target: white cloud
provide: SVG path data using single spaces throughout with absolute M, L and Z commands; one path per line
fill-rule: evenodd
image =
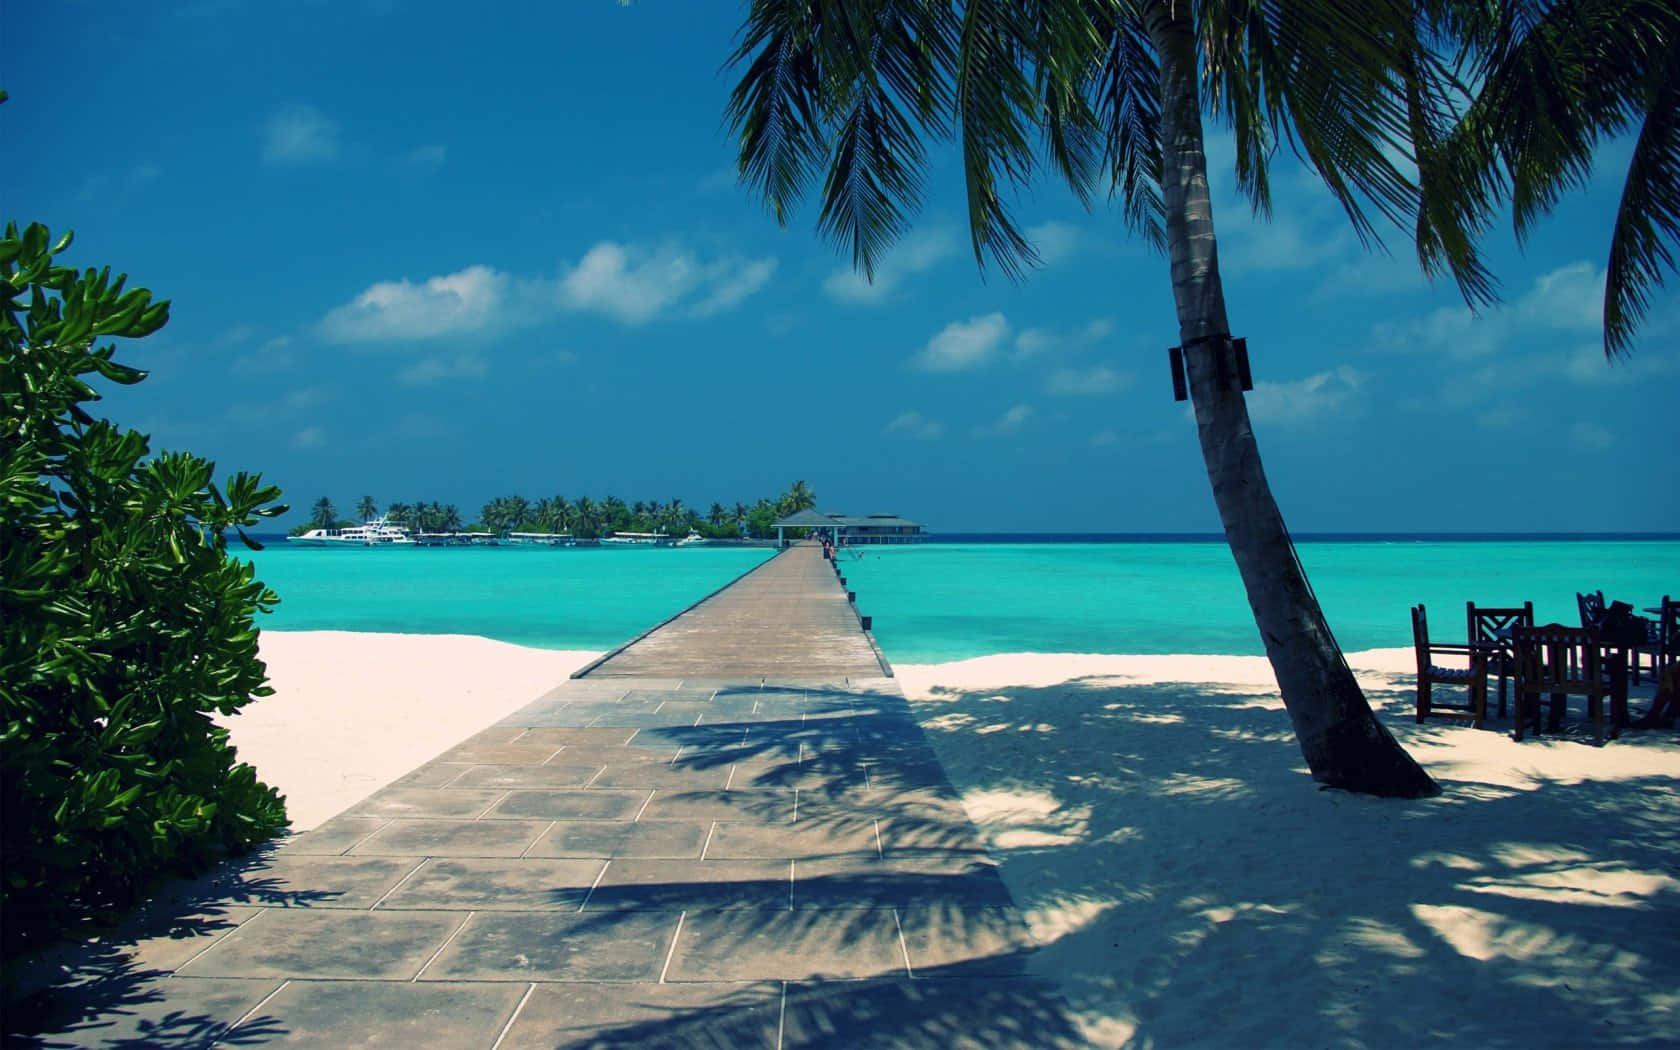
M 1353 407 L 1366 379 L 1365 374 L 1350 366 L 1344 365 L 1292 382 L 1258 382 L 1247 397 L 1250 416 L 1254 421 L 1285 424 L 1309 424 L 1323 417 L 1342 413 Z
M 295 433 L 290 443 L 292 448 L 301 449 L 310 449 L 324 447 L 327 443 L 326 435 L 322 428 L 315 426 L 309 426 Z
M 1088 368 L 1059 368 L 1052 371 L 1046 379 L 1045 389 L 1047 393 L 1057 396 L 1102 395 L 1129 388 L 1135 380 L 1132 374 L 1119 371 L 1108 366 L 1099 364 Z
M 936 228 L 908 237 L 891 251 L 876 267 L 873 282 L 866 280 L 862 273 L 848 266 L 834 270 L 823 284 L 824 293 L 834 300 L 850 303 L 876 303 L 882 301 L 896 288 L 910 278 L 929 270 L 956 251 L 957 241 L 949 230 Z
M 1595 264 L 1585 261 L 1577 261 L 1549 272 L 1537 278 L 1533 286 L 1513 308 L 1521 322 L 1553 329 L 1598 332 L 1602 331 L 1602 312 L 1605 275 Z
M 1029 227 L 1024 231 L 1027 238 L 1034 246 L 1043 265 L 1052 265 L 1069 257 L 1078 249 L 1081 230 L 1072 224 L 1058 221 L 1047 222 Z
M 1096 318 L 1071 331 L 1062 331 L 1035 327 L 1023 329 L 1014 340 L 1014 355 L 1015 360 L 1025 360 L 1055 351 L 1080 349 L 1101 341 L 1109 336 L 1114 330 L 1114 323 L 1111 318 Z
M 943 424 L 926 418 L 916 411 L 909 411 L 900 415 L 888 423 L 883 429 L 883 433 L 891 435 L 896 434 L 919 440 L 935 440 L 943 436 L 944 430 Z
M 996 420 L 989 424 L 977 426 L 973 429 L 974 436 L 1002 435 L 1020 430 L 1033 416 L 1033 408 L 1024 404 L 1018 404 L 1008 409 Z
M 292 339 L 288 336 L 276 336 L 265 341 L 255 349 L 231 359 L 228 366 L 231 373 L 238 375 L 270 374 L 291 369 L 296 364 L 296 355 L 290 350 Z
M 480 264 L 417 284 L 406 279 L 375 283 L 347 304 L 332 309 L 319 324 L 321 334 L 330 341 L 348 343 L 447 338 L 482 330 L 504 321 L 512 284 L 508 275 Z
M 334 393 L 330 388 L 318 386 L 295 389 L 281 398 L 281 405 L 287 410 L 300 411 L 316 407 L 333 398 Z
M 1572 439 L 1578 444 L 1589 448 L 1601 450 L 1609 448 L 1614 442 L 1613 435 L 1603 428 L 1591 423 L 1582 421 L 1574 424 L 1570 431 Z
M 399 161 L 403 167 L 426 170 L 440 168 L 447 161 L 447 146 L 440 144 L 418 146 L 402 156 Z
M 774 272 L 775 260 L 726 259 L 704 264 L 691 253 L 671 246 L 653 252 L 604 240 L 595 245 L 559 279 L 559 301 L 567 308 L 608 314 L 628 324 L 643 324 L 686 298 L 699 297 L 689 312 L 702 317 L 731 308 L 761 288 Z
M 762 288 L 775 272 L 775 259 L 750 260 L 731 257 L 703 263 L 690 252 L 671 247 L 653 252 L 604 240 L 591 247 L 573 266 L 565 267 L 556 279 L 520 278 L 481 264 L 417 283 L 406 279 L 374 283 L 350 302 L 330 310 L 317 327 L 324 338 L 343 344 L 456 338 L 534 323 L 562 311 L 598 312 L 628 324 L 642 324 L 686 303 L 688 316 L 708 316 L 731 309 Z
M 952 322 L 931 338 L 924 348 L 912 358 L 912 365 L 926 371 L 958 371 L 976 367 L 984 363 L 1008 336 L 1011 328 L 1002 313 L 994 312 L 962 322 Z
M 294 163 L 328 162 L 337 158 L 341 151 L 340 134 L 338 124 L 312 105 L 290 105 L 276 111 L 268 118 L 264 133 L 263 159 L 271 162 Z
M 1119 436 L 1112 429 L 1103 429 L 1092 434 L 1088 443 L 1093 447 L 1108 447 L 1118 444 Z
M 764 286 L 774 273 L 777 265 L 773 258 L 748 262 L 742 261 L 719 264 L 712 278 L 711 291 L 690 312 L 695 316 L 709 316 L 734 307 Z
M 476 355 L 466 354 L 453 357 L 426 357 L 399 371 L 397 380 L 406 385 L 427 385 L 455 378 L 479 378 L 488 370 L 485 361 Z
M 1277 206 L 1269 220 L 1258 218 L 1228 222 L 1221 227 L 1219 252 L 1222 271 L 1229 274 L 1251 271 L 1275 272 L 1319 269 L 1332 262 L 1350 257 L 1360 249 L 1357 239 L 1345 222 L 1326 222 L 1310 227 L 1293 212 Z

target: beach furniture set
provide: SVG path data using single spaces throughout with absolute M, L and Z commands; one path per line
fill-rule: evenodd
M 1515 740 L 1542 733 L 1542 696 L 1549 697 L 1543 728 L 1553 733 L 1562 730 L 1569 696 L 1582 696 L 1595 739 L 1602 742 L 1629 725 L 1628 684 L 1638 685 L 1646 671 L 1658 685 L 1652 709 L 1635 725 L 1656 725 L 1670 706 L 1680 706 L 1673 693 L 1680 680 L 1680 603 L 1665 595 L 1657 605 L 1645 608 L 1650 617 L 1635 616 L 1629 603 L 1605 603 L 1602 592 L 1577 593 L 1581 625 L 1535 624 L 1532 601 L 1507 608 L 1466 603 L 1465 643 L 1433 641 L 1422 603 L 1410 610 L 1417 663 L 1416 719 L 1421 723 L 1430 718 L 1447 718 L 1483 728 L 1488 716 L 1490 682 L 1496 683 L 1497 717 L 1507 718 L 1507 689 L 1513 697 L 1512 735 Z M 1451 687 L 1442 696 L 1436 686 Z

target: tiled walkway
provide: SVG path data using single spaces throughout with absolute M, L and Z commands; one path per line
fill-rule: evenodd
M 1054 990 L 1024 975 L 1027 931 L 952 789 L 819 550 L 797 547 L 493 727 L 465 741 L 317 829 L 156 901 L 149 931 L 85 963 L 42 1043 L 73 1046 L 714 1047 L 1051 1047 L 1081 1045 Z

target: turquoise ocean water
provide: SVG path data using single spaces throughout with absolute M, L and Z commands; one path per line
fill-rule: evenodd
M 842 554 L 842 568 L 888 659 L 896 663 L 930 663 L 1007 652 L 1183 653 L 1260 654 L 1260 642 L 1228 551 L 1218 539 L 1152 539 L 1127 542 L 967 542 L 864 549 L 859 558 Z M 543 648 L 604 650 L 618 645 L 752 568 L 772 553 L 763 549 L 602 550 L 535 548 L 335 550 L 288 547 L 282 540 L 247 556 L 283 601 L 263 629 L 473 634 Z M 1515 540 L 1401 539 L 1298 541 L 1300 556 L 1340 643 L 1346 651 L 1410 645 L 1409 605 L 1427 603 L 1434 635 L 1462 635 L 1465 600 L 1494 605 L 1534 600 L 1539 621 L 1577 622 L 1574 592 L 1594 588 L 1642 608 L 1680 591 L 1680 540 L 1534 539 Z

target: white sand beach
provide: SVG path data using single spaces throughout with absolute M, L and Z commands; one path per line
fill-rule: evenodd
M 600 654 L 592 652 L 543 650 L 508 644 L 476 636 L 263 631 L 259 645 L 275 695 L 256 701 L 226 721 L 240 758 L 256 767 L 260 778 L 285 794 L 294 832 L 308 830 L 476 732 L 524 706 Z
M 901 684 L 1041 944 L 1034 966 L 1061 984 L 1095 1046 L 1169 1047 L 1672 1046 L 1680 1029 L 1680 732 L 1630 732 L 1606 746 L 1553 736 L 1516 743 L 1503 731 L 1413 722 L 1410 648 L 1348 655 L 1384 721 L 1445 788 L 1440 799 L 1395 802 L 1318 790 L 1308 777 L 1263 658 L 1022 654 L 896 669 Z M 545 691 L 596 654 L 534 650 L 468 637 L 264 632 L 261 646 L 277 692 L 229 720 L 239 753 L 288 796 L 297 829 L 305 830 Z

